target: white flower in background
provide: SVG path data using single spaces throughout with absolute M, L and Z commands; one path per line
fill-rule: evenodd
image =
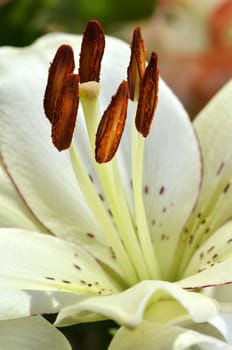
M 31 46 L 22 49 L 6 47 L 0 49 L 0 147 L 2 158 L 0 177 L 1 188 L 0 233 L 0 318 L 4 319 L 59 312 L 55 325 L 61 326 L 104 319 L 112 319 L 122 326 L 111 344 L 110 349 L 130 349 L 134 341 L 141 339 L 137 349 L 150 348 L 156 343 L 156 349 L 185 349 L 195 344 L 204 349 L 220 348 L 231 349 L 229 342 L 230 303 L 221 303 L 200 292 L 206 287 L 232 283 L 232 249 L 231 194 L 232 154 L 231 82 L 226 86 L 198 116 L 193 127 L 183 107 L 161 79 L 159 81 L 159 98 L 157 106 L 158 71 L 156 65 L 156 55 L 152 54 L 146 69 L 143 43 L 138 28 L 134 33 L 131 52 L 126 44 L 114 38 L 107 38 L 104 52 L 104 35 L 98 23 L 93 21 L 87 26 L 81 48 L 79 75 L 74 69 L 74 61 L 78 62 L 81 37 L 67 34 L 51 34 L 41 38 Z M 50 69 L 44 104 L 48 120 L 44 117 L 43 99 L 47 78 L 48 65 L 60 45 Z M 125 80 L 129 61 L 131 66 L 128 71 L 129 87 Z M 73 134 L 79 99 L 80 103 L 75 130 Z M 52 130 L 53 145 L 50 138 L 50 126 Z M 151 125 L 156 106 L 155 121 Z M 134 101 L 127 102 L 129 94 Z M 70 149 L 59 153 L 54 145 L 60 150 Z M 72 50 L 70 45 L 75 48 L 75 58 Z

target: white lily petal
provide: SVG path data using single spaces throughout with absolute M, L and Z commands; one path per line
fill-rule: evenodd
M 231 311 L 229 314 L 221 313 L 220 312 L 220 316 L 218 316 L 211 320 L 210 323 L 212 325 L 218 329 L 224 337 L 228 343 L 232 344 L 232 335 L 231 331 L 232 327 L 232 318 Z
M 0 321 L 0 340 L 1 348 L 5 350 L 49 350 L 53 349 L 60 350 L 71 350 L 71 346 L 63 334 L 43 318 L 38 316 L 33 316 L 35 317 L 30 317 L 11 320 L 4 321 Z
M 75 323 L 82 322 L 82 314 L 94 313 L 102 315 L 117 322 L 118 324 L 125 325 L 128 327 L 135 327 L 144 319 L 144 315 L 150 305 L 163 299 L 168 300 L 176 299 L 183 308 L 185 308 L 195 322 L 203 322 L 209 320 L 217 315 L 217 305 L 213 300 L 198 293 L 188 292 L 176 285 L 168 282 L 160 281 L 144 281 L 127 290 L 115 295 L 100 297 L 90 297 L 76 304 L 61 310 L 57 317 L 56 325 L 61 326 L 69 325 Z
M 0 158 L 0 186 L 1 190 L 0 195 L 1 208 L 0 215 L 0 221 L 1 227 L 18 227 L 29 229 L 36 231 L 39 230 L 42 232 L 47 232 L 46 228 L 38 221 L 30 211 L 25 204 L 23 200 L 18 193 L 12 182 L 8 176 Z
M 232 284 L 227 284 L 229 285 L 222 285 L 214 287 L 209 288 L 206 290 L 204 290 L 208 293 L 206 294 L 214 298 L 220 302 L 221 303 L 231 303 L 232 301 Z
M 232 335 L 231 331 L 232 327 L 232 284 L 227 284 L 229 285 L 223 285 L 215 287 L 210 287 L 203 290 L 204 294 L 214 298 L 219 302 L 220 302 L 220 307 L 222 310 L 219 316 L 210 321 L 210 323 L 220 330 L 224 337 L 228 342 L 232 344 Z
M 228 257 L 227 259 L 221 262 L 216 263 L 218 264 L 213 264 L 210 266 L 207 265 L 207 268 L 195 274 L 185 278 L 175 283 L 181 286 L 183 288 L 189 289 L 202 288 L 221 285 L 231 283 L 232 281 L 232 257 Z
M 231 106 L 232 80 L 225 86 L 219 92 L 201 112 L 195 120 L 194 125 L 200 142 L 202 154 L 204 176 L 200 196 L 196 207 L 191 219 L 188 230 L 189 240 L 193 249 L 207 239 L 214 231 L 231 218 L 231 213 L 232 193 L 230 184 L 232 173 L 232 141 L 231 137 L 232 129 Z M 188 259 L 191 253 L 191 249 L 186 249 Z
M 53 291 L 26 290 L 17 290 L 1 288 L 0 293 L 0 320 L 10 319 L 35 315 L 52 314 L 56 313 L 64 307 L 72 304 L 77 302 L 78 300 L 82 300 L 86 296 L 80 294 L 67 292 Z
M 138 350 L 178 350 L 192 349 L 192 346 L 196 345 L 198 349 L 207 350 L 232 349 L 232 346 L 216 338 L 202 334 L 198 332 L 180 327 L 168 325 L 163 325 L 156 323 L 145 321 L 139 325 L 136 329 L 130 330 L 123 327 L 117 332 L 110 345 L 109 350 L 115 350 L 119 349 L 124 350 L 128 350 L 134 348 Z
M 192 257 L 189 263 L 185 272 L 185 276 L 189 276 L 194 274 L 199 271 L 206 269 L 210 266 L 212 267 L 215 264 L 221 263 L 223 260 L 227 259 L 232 256 L 231 246 L 232 244 L 232 221 L 229 221 L 224 225 L 214 232 L 211 237 L 202 244 Z
M 144 170 L 143 176 L 144 196 L 149 228 L 154 241 L 154 248 L 159 260 L 162 273 L 162 278 L 167 279 L 172 278 L 169 275 L 171 269 L 182 230 L 196 202 L 199 193 L 199 189 L 201 181 L 201 162 L 199 148 L 191 123 L 186 112 L 183 107 L 171 91 L 162 80 L 160 80 L 159 101 L 151 133 L 147 139 L 145 145 Z M 165 250 L 166 254 L 162 254 Z
M 0 250 L 0 277 L 0 286 L 3 288 L 24 289 L 45 290 L 57 290 L 70 292 L 95 293 L 111 293 L 120 290 L 115 281 L 104 271 L 96 260 L 84 249 L 72 243 L 55 237 L 27 231 L 12 229 L 0 229 L 0 237 L 1 241 Z

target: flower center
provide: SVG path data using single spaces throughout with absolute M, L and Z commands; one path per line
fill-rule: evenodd
M 125 282 L 129 285 L 133 285 L 140 280 L 160 278 L 160 273 L 149 230 L 144 205 L 142 183 L 144 139 L 149 133 L 157 103 L 158 85 L 157 55 L 153 52 L 146 68 L 145 59 L 145 51 L 139 28 L 135 29 L 131 47 L 131 57 L 128 69 L 128 81 L 122 81 L 102 117 L 99 102 L 100 87 L 99 80 L 101 59 L 104 51 L 104 36 L 103 31 L 99 23 L 95 21 L 90 21 L 85 30 L 81 49 L 79 74 L 74 74 L 74 56 L 70 46 L 64 45 L 59 48 L 49 70 L 48 82 L 45 94 L 44 105 L 45 112 L 52 126 L 52 137 L 54 145 L 60 151 L 68 148 L 73 169 L 78 183 L 89 206 L 111 249 L 121 268 Z M 135 122 L 136 128 L 131 126 L 131 149 L 130 156 L 131 182 L 133 197 L 133 205 L 130 205 L 128 197 L 125 192 L 125 185 L 118 155 L 116 154 L 126 122 L 129 96 L 133 101 Z M 84 115 L 87 133 L 94 165 L 94 176 L 89 174 L 79 153 L 77 148 L 72 141 L 79 101 L 80 101 Z M 96 176 L 102 192 L 100 196 L 93 180 Z

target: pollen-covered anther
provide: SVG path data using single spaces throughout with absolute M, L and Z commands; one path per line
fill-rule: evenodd
M 105 41 L 104 32 L 102 27 L 99 22 L 95 20 L 88 21 L 88 23 L 83 35 L 83 37 L 80 56 L 79 67 L 80 82 L 83 83 L 89 81 L 95 81 L 99 82 L 100 76 L 100 72 L 101 62 L 104 51 L 105 45 Z
M 136 127 L 138 131 L 145 137 L 149 134 L 154 116 L 155 111 L 158 101 L 158 87 L 159 71 L 157 67 L 157 55 L 154 53 L 152 53 L 141 83 L 137 109 L 135 121 Z
M 130 99 L 133 100 L 138 98 L 138 95 L 141 81 L 143 77 L 145 71 L 146 63 L 146 53 L 143 39 L 141 34 L 141 30 L 140 27 L 136 27 L 133 33 L 133 37 L 131 45 L 131 54 L 130 61 L 127 72 L 128 76 L 128 80 L 130 96 Z
M 57 103 L 53 121 L 52 124 L 52 139 L 55 146 L 59 151 L 66 149 L 70 146 L 72 139 L 73 133 L 75 126 L 76 119 L 79 101 L 79 76 L 76 74 L 70 74 L 67 78 L 60 93 Z
M 95 157 L 97 162 L 102 163 L 107 162 L 111 160 L 115 154 L 119 145 L 124 128 L 126 119 L 128 103 L 129 94 L 128 87 L 128 83 L 124 80 L 120 85 L 116 93 L 112 98 L 111 102 L 108 107 L 104 113 L 97 130 L 96 139 Z
M 54 115 L 56 109 L 56 105 L 63 86 L 69 74 L 73 73 L 75 67 L 74 56 L 71 46 L 67 45 L 61 45 L 58 49 L 52 63 L 51 64 L 49 70 L 48 79 L 44 99 L 44 110 L 47 117 L 52 124 Z

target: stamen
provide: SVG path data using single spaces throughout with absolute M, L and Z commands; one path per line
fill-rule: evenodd
M 140 27 L 136 27 L 133 33 L 133 37 L 131 45 L 131 54 L 130 61 L 127 72 L 128 76 L 128 82 L 129 86 L 130 98 L 132 100 L 139 98 L 138 97 L 140 86 L 141 81 L 143 77 L 145 71 L 146 61 L 146 54 L 144 44 L 144 42 L 142 38 Z
M 98 174 L 105 198 L 109 206 L 110 215 L 113 215 L 113 220 L 116 225 L 120 239 L 127 252 L 129 259 L 133 266 L 139 279 L 147 279 L 151 278 L 145 264 L 141 250 L 134 227 L 132 216 L 126 199 L 116 156 L 111 161 L 103 164 L 97 164 L 96 169 Z M 80 84 L 80 98 L 85 118 L 91 149 L 94 149 L 93 141 L 95 140 L 96 131 L 99 123 L 100 114 L 100 110 L 98 97 L 99 93 L 99 84 L 96 82 L 90 82 L 86 83 Z M 121 260 L 120 256 L 116 252 L 117 259 Z M 81 182 L 83 189 L 83 178 Z
M 158 99 L 158 85 L 159 71 L 157 67 L 157 55 L 154 53 L 152 53 L 151 57 L 142 80 L 140 90 L 137 111 L 135 121 L 136 127 L 138 131 L 145 137 L 149 134 L 154 116 L 154 113 L 157 105 Z
M 52 139 L 55 146 L 59 151 L 66 149 L 70 146 L 72 139 L 73 133 L 75 126 L 76 119 L 79 101 L 78 92 L 79 94 L 79 76 L 76 74 L 71 74 L 66 80 L 58 98 L 52 124 Z
M 71 46 L 67 45 L 63 45 L 58 48 L 55 56 L 53 61 L 50 66 L 49 71 L 48 80 L 45 92 L 44 101 L 44 107 L 45 113 L 47 117 L 52 124 L 54 115 L 56 108 L 57 101 L 65 81 L 66 81 L 67 76 L 73 72 L 75 67 L 74 56 Z
M 101 118 L 101 113 L 99 103 L 100 88 L 100 84 L 97 82 L 90 81 L 92 82 L 88 82 L 80 84 L 79 95 L 85 119 L 85 121 L 88 133 L 90 145 L 93 153 L 94 155 L 95 149 L 95 139 L 98 125 Z
M 110 104 L 104 113 L 97 130 L 96 139 L 95 157 L 97 162 L 102 163 L 110 161 L 115 154 L 119 145 L 120 141 L 124 128 L 126 119 L 128 102 L 128 85 L 126 81 L 123 81 L 120 85 L 115 95 L 113 96 Z
M 93 184 L 90 179 L 82 161 L 81 160 L 75 147 L 72 143 L 69 149 L 70 154 L 70 158 L 76 178 L 90 208 L 95 215 L 95 217 L 105 236 L 108 242 L 109 246 L 113 247 L 115 253 L 118 261 L 122 269 L 122 271 L 125 277 L 125 281 L 130 285 L 132 285 L 138 282 L 138 278 L 132 265 L 122 241 L 121 240 L 116 229 L 113 224 L 103 205 L 103 204 L 96 191 Z
M 99 82 L 100 74 L 100 67 L 102 58 L 104 51 L 105 45 L 105 41 L 103 29 L 99 22 L 91 19 L 88 23 L 83 35 L 80 57 L 79 68 L 80 81 L 81 83 L 89 81 L 95 81 Z

